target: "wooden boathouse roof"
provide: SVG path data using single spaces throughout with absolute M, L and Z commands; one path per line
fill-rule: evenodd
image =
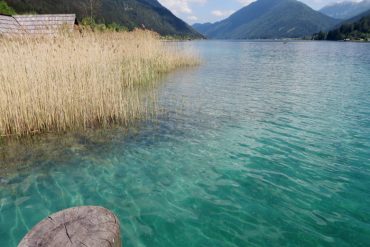
M 76 14 L 54 14 L 52 15 L 15 15 L 11 16 L 5 15 L 0 15 L 0 35 L 10 36 L 17 35 L 30 35 L 28 34 L 37 35 L 52 35 L 56 34 L 63 28 L 72 31 L 76 20 Z

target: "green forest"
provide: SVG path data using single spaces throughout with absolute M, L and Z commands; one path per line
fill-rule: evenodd
M 7 15 L 11 15 L 16 14 L 16 13 L 13 8 L 9 7 L 7 3 L 4 1 L 0 0 L 0 14 Z
M 322 31 L 316 34 L 314 34 L 313 39 L 316 40 L 331 40 L 335 41 L 340 40 L 365 41 L 369 41 L 370 39 L 370 15 L 363 17 L 359 20 L 351 23 L 346 23 L 342 24 L 339 28 L 332 30 L 328 32 L 322 32 Z

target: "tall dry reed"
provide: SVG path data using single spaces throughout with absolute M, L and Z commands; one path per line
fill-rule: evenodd
M 143 116 L 148 110 L 148 105 L 145 98 L 141 94 L 142 89 L 152 90 L 156 78 L 161 74 L 182 66 L 192 66 L 198 62 L 195 57 L 171 48 L 161 41 L 157 35 L 148 31 L 136 31 L 128 33 L 97 33 L 49 38 L 34 38 L 0 39 L 0 136 L 23 135 L 41 132 L 62 131 L 73 129 L 79 129 L 116 124 L 127 124 Z

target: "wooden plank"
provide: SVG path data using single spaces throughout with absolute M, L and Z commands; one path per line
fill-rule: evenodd
M 37 26 L 45 26 L 56 25 L 60 25 L 58 26 L 65 24 L 70 25 L 75 24 L 70 22 L 64 21 L 54 21 L 48 22 L 44 21 L 40 22 L 42 21 L 38 21 L 36 22 L 19 22 L 20 25 L 24 26 L 28 26 L 32 25 Z
M 12 25 L 14 24 L 8 25 L 9 24 L 2 25 L 0 22 L 0 27 L 4 28 L 5 29 L 19 29 L 20 28 L 19 25 Z
M 17 18 L 16 20 L 21 23 L 25 23 L 42 22 L 73 22 L 74 24 L 74 19 L 64 19 L 60 18 L 50 19 L 37 19 L 33 20 L 27 19 L 21 19 Z
M 68 16 L 66 17 L 74 17 L 75 19 L 76 15 L 74 14 L 39 14 L 35 15 L 13 15 L 13 17 L 56 17 L 60 16 L 64 17 Z
M 57 16 L 59 15 L 53 16 L 44 16 L 40 15 L 30 16 L 21 16 L 17 15 L 13 17 L 18 20 L 28 20 L 32 21 L 43 20 L 53 20 L 57 19 L 68 20 L 75 20 L 76 17 L 74 15 L 68 16 Z
M 9 34 L 15 34 L 20 33 L 20 29 L 19 31 L 20 26 L 19 25 L 13 17 L 7 16 L 1 16 L 0 14 L 0 34 L 8 35 Z
M 0 21 L 1 33 L 6 34 L 12 33 L 13 35 L 18 33 L 23 34 L 27 33 L 32 34 L 55 34 L 59 32 L 62 27 L 68 28 L 68 30 L 73 31 L 76 15 L 72 14 L 63 14 L 59 15 L 22 15 L 8 16 L 0 15 Z

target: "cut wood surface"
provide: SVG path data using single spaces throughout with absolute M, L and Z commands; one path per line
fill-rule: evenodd
M 21 247 L 44 247 L 42 246 L 55 247 L 85 246 L 94 247 L 121 247 L 120 228 L 118 219 L 114 214 L 105 208 L 92 206 L 88 206 L 84 207 L 77 207 L 68 209 L 54 214 L 45 219 L 35 226 L 23 239 L 18 246 Z

